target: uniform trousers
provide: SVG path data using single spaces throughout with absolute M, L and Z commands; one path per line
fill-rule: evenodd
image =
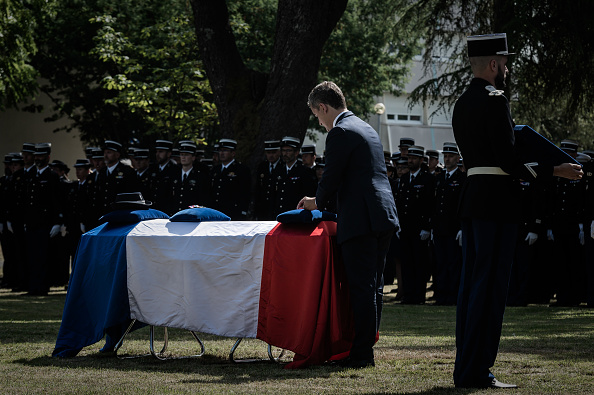
M 577 306 L 585 298 L 586 276 L 586 270 L 584 266 L 584 249 L 579 240 L 579 225 L 575 222 L 558 222 L 552 227 L 554 238 L 554 253 L 555 259 L 558 264 L 557 269 L 555 287 L 557 303 L 563 306 Z
M 440 235 L 434 235 L 433 242 L 436 262 L 436 266 L 433 278 L 435 300 L 437 304 L 446 305 L 456 305 L 460 279 L 461 266 L 461 249 L 455 235 L 444 236 Z
M 373 360 L 373 347 L 380 323 L 383 301 L 383 274 L 386 256 L 390 245 L 390 241 L 394 231 L 374 232 L 349 239 L 341 244 L 341 250 L 346 274 L 348 279 L 350 300 L 353 312 L 355 334 L 350 353 L 351 360 Z
M 430 261 L 430 257 L 428 241 L 424 241 L 420 239 L 420 229 L 410 230 L 403 226 L 400 237 L 402 248 L 402 301 L 403 304 L 421 304 L 425 302 L 427 287 L 427 278 L 429 271 Z
M 462 223 L 463 245 L 463 264 L 457 303 L 456 320 L 456 356 L 454 374 L 454 382 L 457 387 L 487 387 L 494 376 L 489 371 L 496 359 L 499 343 L 517 234 L 517 224 L 475 219 L 464 219 Z
M 51 226 L 40 226 L 33 229 L 26 228 L 26 236 L 28 255 L 28 289 L 29 293 L 39 295 L 46 294 L 49 289 L 49 285 L 47 276 L 48 272 L 48 255 L 50 239 L 50 234 Z

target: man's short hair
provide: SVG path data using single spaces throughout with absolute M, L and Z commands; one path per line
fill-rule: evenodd
M 336 109 L 341 109 L 346 108 L 346 102 L 343 94 L 340 88 L 335 83 L 328 81 L 324 81 L 313 88 L 308 97 L 308 107 L 313 108 L 317 107 L 321 103 L 326 104 Z

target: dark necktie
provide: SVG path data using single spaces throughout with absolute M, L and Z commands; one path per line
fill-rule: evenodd
M 187 178 L 187 173 L 184 173 L 182 178 L 182 182 L 185 182 Z

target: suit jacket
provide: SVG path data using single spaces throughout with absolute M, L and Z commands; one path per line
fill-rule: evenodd
M 352 238 L 373 232 L 394 229 L 398 226 L 398 218 L 395 205 L 387 175 L 382 144 L 377 133 L 373 128 L 350 112 L 345 112 L 339 119 L 336 125 L 328 134 L 326 141 L 326 165 L 316 193 L 316 204 L 323 208 L 336 193 L 338 218 L 337 231 L 337 242 L 342 243 Z
M 498 175 L 476 175 L 468 176 L 463 188 L 459 211 L 461 218 L 475 218 L 508 222 L 516 222 L 519 214 L 519 206 L 517 202 L 519 188 L 513 177 L 530 181 L 535 178 L 522 162 L 520 153 L 515 151 L 514 123 L 511 117 L 508 100 L 500 91 L 491 93 L 489 89 L 490 85 L 488 81 L 476 77 L 455 104 L 452 121 L 454 135 L 467 169 L 478 167 L 499 167 L 512 176 Z M 551 165 L 532 166 L 538 176 L 547 178 L 552 175 L 553 169 Z

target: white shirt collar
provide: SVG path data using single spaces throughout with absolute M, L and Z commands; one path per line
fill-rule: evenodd
M 118 161 L 117 163 L 112 166 L 107 168 L 108 171 L 106 172 L 109 174 L 111 174 L 115 169 L 119 163 Z
M 348 110 L 344 110 L 344 111 L 337 115 L 338 116 L 334 119 L 333 123 L 333 127 L 335 127 L 338 119 L 339 119 L 341 115 L 347 112 L 348 112 Z
M 419 168 L 416 172 L 412 173 L 411 172 L 409 177 L 416 177 L 419 173 L 421 169 Z
M 44 172 L 49 166 L 45 166 L 45 167 L 41 169 L 37 169 L 37 173 L 40 174 Z
M 229 163 L 225 165 L 225 164 L 222 165 L 222 169 L 228 168 L 235 160 L 236 159 L 232 159 Z
M 186 175 L 190 175 L 188 174 L 192 171 L 193 167 L 189 169 L 190 170 L 184 171 L 182 167 L 182 179 L 184 174 Z

